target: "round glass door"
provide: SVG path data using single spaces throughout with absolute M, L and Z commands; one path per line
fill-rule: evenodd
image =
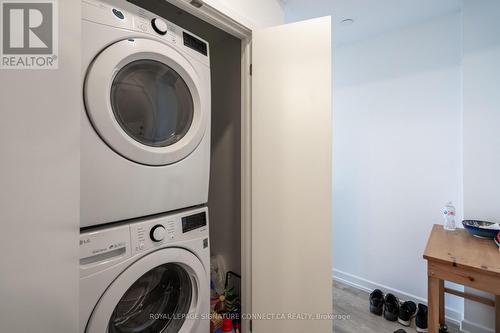
M 189 275 L 180 265 L 169 263 L 152 269 L 136 281 L 125 293 L 116 306 L 111 316 L 108 327 L 108 333 L 177 333 L 182 326 L 191 305 L 192 293 L 192 284 Z
M 152 60 L 137 60 L 126 65 L 118 72 L 113 81 L 111 89 L 111 103 L 112 109 L 120 125 L 127 134 L 142 144 L 154 147 L 164 147 L 174 144 L 184 137 L 191 126 L 194 114 L 194 105 L 192 96 L 186 83 L 178 73 L 168 66 L 160 62 Z
M 129 266 L 116 277 L 100 297 L 88 320 L 85 333 L 187 333 L 199 330 L 206 322 L 199 316 L 209 312 L 209 280 L 204 267 L 199 258 L 189 251 L 179 248 L 166 248 L 149 253 Z M 97 283 L 101 282 L 99 274 L 91 278 Z
M 84 92 L 85 106 L 89 120 L 100 138 L 116 153 L 134 162 L 154 166 L 162 166 L 178 162 L 193 152 L 202 140 L 209 125 L 210 117 L 210 68 L 190 60 L 170 45 L 152 40 L 139 38 L 123 40 L 109 46 L 98 55 L 89 67 L 85 81 Z

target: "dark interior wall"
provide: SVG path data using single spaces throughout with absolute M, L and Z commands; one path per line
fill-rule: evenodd
M 131 2 L 195 34 L 209 42 L 210 48 L 211 71 L 212 109 L 211 144 L 211 173 L 209 199 L 211 255 L 223 254 L 229 269 L 240 273 L 241 259 L 241 128 L 241 41 L 229 34 L 170 4 L 164 0 L 131 0 Z

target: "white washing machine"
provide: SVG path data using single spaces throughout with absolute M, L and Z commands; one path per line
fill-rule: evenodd
M 209 331 L 209 303 L 210 259 L 208 239 L 208 210 L 204 207 L 174 214 L 158 216 L 112 227 L 97 227 L 97 229 L 85 232 L 80 235 L 80 333 L 205 333 Z
M 81 136 L 81 227 L 96 225 L 176 210 L 206 203 L 208 199 L 210 152 L 210 116 L 211 108 L 209 47 L 207 42 L 187 31 L 125 1 L 111 0 L 82 0 L 83 65 L 84 73 Z

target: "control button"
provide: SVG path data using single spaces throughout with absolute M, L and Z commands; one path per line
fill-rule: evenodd
M 145 246 L 145 245 L 142 241 L 139 245 L 139 249 L 142 250 L 144 250 Z
M 123 13 L 120 11 L 114 8 L 113 7 L 112 11 L 114 15 L 118 18 L 123 20 L 125 18 Z
M 150 232 L 150 237 L 153 241 L 158 242 L 162 241 L 165 237 L 166 233 L 166 229 L 161 225 L 157 225 L 153 227 Z
M 154 18 L 151 22 L 153 28 L 157 33 L 161 35 L 165 35 L 167 32 L 167 26 L 166 22 L 160 19 L 156 18 Z
M 174 234 L 170 234 L 170 239 L 174 239 L 175 235 Z

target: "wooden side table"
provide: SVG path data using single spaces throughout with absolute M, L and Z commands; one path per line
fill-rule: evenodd
M 500 295 L 500 258 L 500 252 L 492 240 L 480 239 L 469 234 L 466 230 L 446 231 L 439 225 L 434 225 L 423 256 L 427 261 L 428 281 L 429 333 L 438 333 L 440 325 L 445 324 L 445 317 L 444 294 L 448 293 L 495 307 L 496 319 L 496 333 L 500 333 Z M 449 281 L 496 295 L 495 301 L 482 297 L 444 287 L 444 281 Z

